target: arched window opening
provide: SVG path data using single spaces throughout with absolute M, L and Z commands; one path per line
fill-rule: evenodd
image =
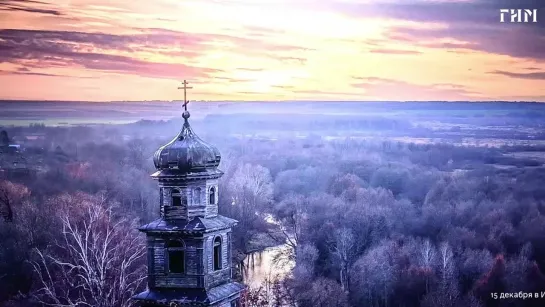
M 175 189 L 173 189 L 171 193 L 172 199 L 172 205 L 175 206 L 181 206 L 182 204 L 182 198 L 179 190 Z
M 160 204 L 163 205 L 164 193 L 163 195 L 164 191 L 164 188 L 160 188 L 160 196 L 159 194 L 160 198 Z
M 199 205 L 201 205 L 201 190 L 202 192 L 201 188 L 196 188 L 194 191 L 194 204 Z
M 172 240 L 167 243 L 168 261 L 168 271 L 171 273 L 175 273 L 179 274 L 185 272 L 185 246 L 183 241 L 176 240 Z
M 211 187 L 209 191 L 209 203 L 211 204 L 215 204 L 216 202 L 216 191 L 215 187 Z
M 221 239 L 220 237 L 216 237 L 214 240 L 214 245 L 213 243 L 214 250 L 214 254 L 213 263 L 214 271 L 222 269 L 221 268 L 221 250 L 222 244 Z

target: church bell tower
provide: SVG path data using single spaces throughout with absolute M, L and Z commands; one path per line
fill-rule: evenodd
M 180 307 L 185 306 L 204 306 L 237 307 L 241 306 L 241 293 L 245 290 L 245 286 L 232 280 L 231 263 L 231 238 L 232 228 L 238 221 L 218 215 L 218 180 L 223 174 L 218 168 L 221 158 L 218 149 L 200 139 L 193 131 L 189 123 L 190 114 L 187 110 L 188 102 L 186 98 L 187 81 L 183 81 L 184 97 L 183 127 L 174 139 L 156 151 L 153 158 L 156 171 L 152 176 L 158 183 L 160 191 L 160 218 L 139 228 L 147 237 L 148 279 L 148 289 L 133 297 L 141 307 L 154 306 Z

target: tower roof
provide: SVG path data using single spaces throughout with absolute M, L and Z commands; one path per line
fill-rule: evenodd
M 174 139 L 156 151 L 153 158 L 156 169 L 160 171 L 165 171 L 171 175 L 193 173 L 200 173 L 209 172 L 215 170 L 219 165 L 221 157 L 218 149 L 199 138 L 193 131 L 189 123 L 190 114 L 187 110 L 187 106 L 189 102 L 186 98 L 186 90 L 192 87 L 187 87 L 188 82 L 184 80 L 182 89 L 184 89 L 184 105 L 185 110 L 182 115 L 184 122 L 182 129 Z
M 204 172 L 218 167 L 221 159 L 220 153 L 218 149 L 202 140 L 195 134 L 190 125 L 188 120 L 190 116 L 189 111 L 183 112 L 184 123 L 182 129 L 176 137 L 168 143 L 157 150 L 154 155 L 154 164 L 157 170 L 164 170 L 177 171 L 181 173 L 193 173 Z
M 237 224 L 236 220 L 219 215 L 211 218 L 195 217 L 188 222 L 186 221 L 169 221 L 162 219 L 158 219 L 140 227 L 139 230 L 143 232 L 152 233 L 167 233 L 171 232 L 178 233 L 200 233 L 211 232 L 228 228 L 233 227 Z
M 134 299 L 144 302 L 149 302 L 157 306 L 210 306 L 217 303 L 234 296 L 240 293 L 246 289 L 246 286 L 237 282 L 231 282 L 207 290 L 205 289 L 186 289 L 182 292 L 177 289 L 149 289 L 135 296 Z

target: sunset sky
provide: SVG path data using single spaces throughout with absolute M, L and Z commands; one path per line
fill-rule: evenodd
M 314 0 L 47 0 L 0 0 L 0 99 L 67 100 L 107 101 L 114 100 L 174 100 L 184 96 L 177 88 L 185 78 L 194 86 L 189 98 L 197 100 L 514 100 L 545 101 L 545 0 Z M 538 24 L 500 23 L 500 8 L 538 8 Z

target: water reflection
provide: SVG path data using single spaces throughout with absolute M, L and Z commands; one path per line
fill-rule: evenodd
M 280 246 L 271 247 L 259 252 L 248 254 L 243 262 L 242 274 L 244 283 L 253 288 L 257 288 L 263 285 L 266 280 L 272 280 L 283 277 L 290 272 L 294 265 L 293 261 L 288 260 L 285 256 L 289 250 L 288 245 L 278 245 Z

